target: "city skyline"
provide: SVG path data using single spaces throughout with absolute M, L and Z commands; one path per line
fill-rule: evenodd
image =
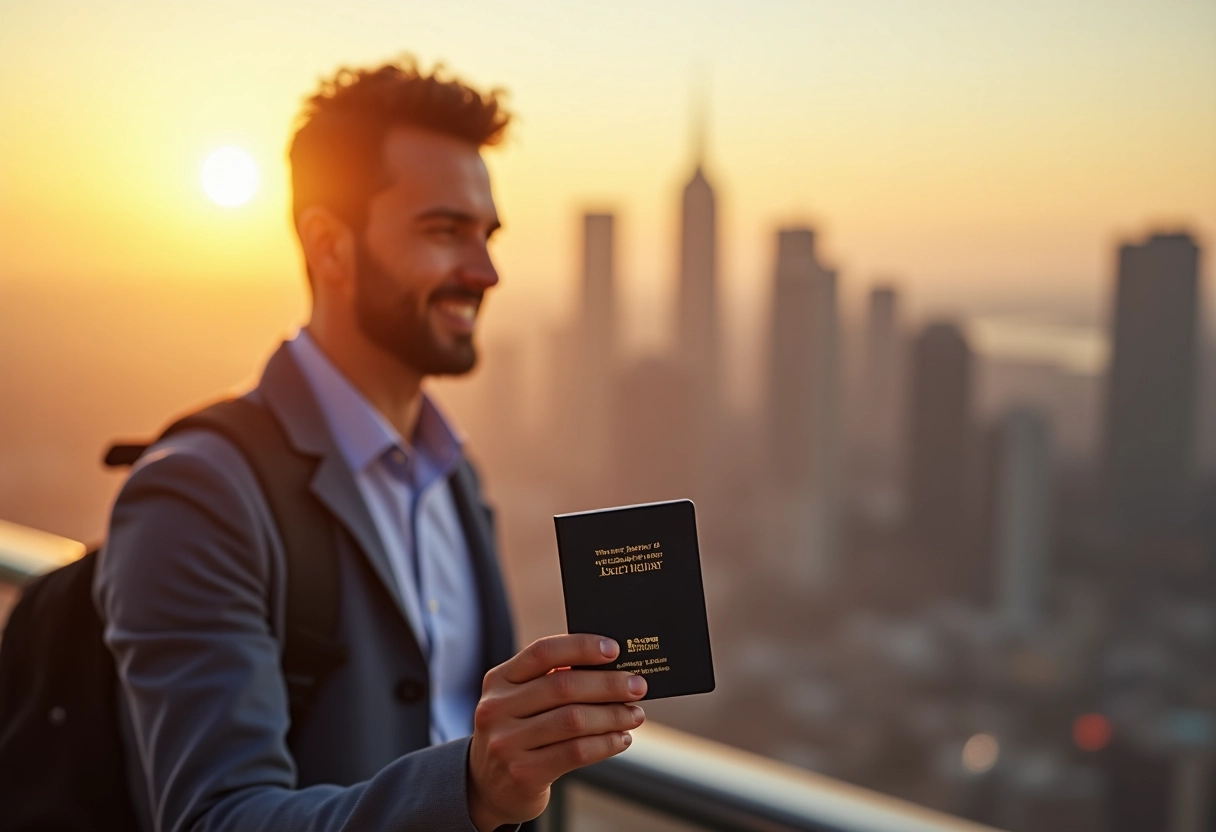
M 224 2 L 204 10 L 172 10 L 144 3 L 59 13 L 54 3 L 5 11 L 0 68 L 0 101 L 15 126 L 0 137 L 0 213 L 15 242 L 0 253 L 0 281 L 73 284 L 85 279 L 134 293 L 151 281 L 267 284 L 301 300 L 305 291 L 288 223 L 282 154 L 294 112 L 316 78 L 341 63 L 368 63 L 412 47 L 427 62 L 440 58 L 478 83 L 507 85 L 520 118 L 506 147 L 488 154 L 506 227 L 497 251 L 504 280 L 487 312 L 488 335 L 516 334 L 521 319 L 561 323 L 573 315 L 579 256 L 570 218 L 589 209 L 616 213 L 626 350 L 655 353 L 675 335 L 661 324 L 675 306 L 679 183 L 686 177 L 691 79 L 704 66 L 710 144 L 705 164 L 722 200 L 720 273 L 727 377 L 735 400 L 748 397 L 749 345 L 765 322 L 773 227 L 811 224 L 845 279 L 841 302 L 845 318 L 857 317 L 870 284 L 891 274 L 909 293 L 908 317 L 1004 312 L 1084 324 L 1089 334 L 1103 319 L 1102 292 L 1111 270 L 1110 246 L 1119 238 L 1185 225 L 1205 241 L 1216 232 L 1216 165 L 1207 149 L 1216 144 L 1216 59 L 1203 37 L 1216 26 L 1216 9 L 1178 0 L 1171 4 L 1064 3 L 998 11 L 871 2 L 852 8 L 719 8 L 703 14 L 625 4 L 612 14 L 583 8 L 559 14 L 543 3 L 522 13 L 534 34 L 527 55 L 503 42 L 493 13 L 454 20 L 439 12 L 367 2 L 338 13 L 321 5 L 274 2 L 240 12 L 243 28 L 223 25 L 237 10 Z M 228 210 L 207 202 L 196 180 L 206 152 L 226 143 L 246 144 L 263 171 L 263 191 L 244 208 Z M 828 45 L 800 58 L 797 32 L 820 31 Z M 627 60 L 603 60 L 612 36 L 634 45 Z M 109 88 L 98 65 L 123 75 L 122 92 Z M 732 15 L 746 15 L 750 33 L 740 37 Z M 223 50 L 226 62 L 203 60 L 209 49 Z M 97 30 L 119 39 L 98 43 Z
M 689 430 L 690 372 L 679 343 L 661 357 L 618 359 L 615 375 L 589 373 L 596 360 L 586 360 L 580 382 L 614 399 L 613 476 L 597 483 L 594 469 L 578 467 L 557 504 L 579 506 L 692 496 L 700 506 L 710 582 L 719 570 L 718 622 L 736 652 L 726 651 L 751 680 L 758 635 L 789 650 L 766 671 L 799 694 L 765 697 L 738 684 L 695 718 L 674 709 L 663 716 L 803 764 L 1011 829 L 1118 829 L 1131 803 L 1138 819 L 1125 828 L 1155 828 L 1209 808 L 1201 793 L 1173 790 L 1210 763 L 1211 700 L 1194 678 L 1208 678 L 1210 661 L 1189 664 L 1189 651 L 1216 638 L 1210 617 L 1177 631 L 1164 610 L 1178 607 L 1195 616 L 1211 596 L 1212 532 L 1202 512 L 1174 511 L 1147 534 L 1128 534 L 1119 517 L 1098 509 L 1102 492 L 1124 480 L 1139 492 L 1164 485 L 1183 510 L 1210 494 L 1213 472 L 1190 480 L 1197 446 L 1180 435 L 1199 415 L 1200 360 L 1197 306 L 1201 246 L 1184 233 L 1126 239 L 1117 252 L 1120 268 L 1106 286 L 1114 364 L 1104 397 L 1091 397 L 1091 433 L 1116 437 L 1084 454 L 1062 453 L 1055 435 L 1072 431 L 1059 417 L 1089 385 L 1030 366 L 1017 367 L 1002 401 L 980 402 L 994 369 L 958 321 L 908 322 L 901 313 L 908 293 L 881 286 L 873 290 L 866 328 L 837 346 L 837 272 L 817 252 L 815 228 L 785 226 L 776 235 L 765 406 L 745 417 L 734 413 L 729 434 L 706 437 Z M 817 457 L 824 446 L 850 449 L 839 476 L 826 475 Z M 966 746 L 978 736 L 992 741 L 992 761 L 969 768 Z M 1167 445 L 1165 470 L 1138 468 L 1120 474 L 1121 457 L 1141 462 Z M 610 214 L 584 217 L 588 252 L 598 226 L 616 227 Z M 570 422 L 559 394 L 544 411 L 552 427 Z M 735 718 L 738 700 L 763 702 L 763 717 Z M 851 362 L 857 375 L 852 394 L 830 383 Z M 1105 728 L 1101 740 L 1078 739 L 1077 731 L 1098 719 Z M 585 305 L 575 330 L 595 329 L 596 308 Z M 966 737 L 962 770 L 944 765 Z M 839 723 L 872 741 L 868 757 Z M 689 476 L 697 459 L 711 461 L 708 477 Z M 1153 783 L 1124 784 L 1124 777 L 1151 771 Z M 845 430 L 834 436 L 837 408 L 845 412 Z M 591 422 L 581 422 L 574 431 L 593 441 Z M 770 603 L 778 620 L 756 623 Z M 870 410 L 882 402 L 888 410 L 879 421 Z M 1002 774 L 984 778 L 999 756 Z M 1030 782 L 1047 768 L 1059 776 Z M 883 763 L 897 751 L 903 764 Z M 489 445 L 510 440 L 499 431 Z

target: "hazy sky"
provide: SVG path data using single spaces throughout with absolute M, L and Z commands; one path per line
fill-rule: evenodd
M 1021 309 L 1056 311 L 1062 319 L 1099 315 L 1117 239 L 1161 225 L 1186 225 L 1209 246 L 1216 237 L 1216 4 L 1210 0 L 1032 0 L 1020 3 L 871 0 L 836 2 L 391 2 L 324 3 L 307 0 L 82 3 L 0 1 L 0 280 L 298 281 L 298 264 L 287 222 L 284 151 L 298 103 L 323 73 L 412 51 L 427 62 L 440 58 L 472 83 L 507 86 L 518 121 L 506 146 L 489 154 L 505 229 L 497 250 L 504 283 L 490 309 L 490 330 L 546 324 L 567 311 L 577 273 L 579 212 L 588 208 L 618 210 L 631 343 L 652 346 L 667 338 L 678 190 L 689 173 L 691 103 L 699 77 L 709 91 L 709 168 L 723 216 L 724 293 L 735 343 L 754 336 L 766 304 L 776 226 L 810 221 L 820 229 L 825 258 L 839 266 L 850 303 L 883 274 L 906 286 L 919 312 Z M 233 210 L 208 202 L 197 179 L 206 152 L 225 143 L 245 147 L 260 164 L 264 186 L 254 201 Z

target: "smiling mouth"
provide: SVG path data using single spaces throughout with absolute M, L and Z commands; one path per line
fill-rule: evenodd
M 433 302 L 432 306 L 448 324 L 459 331 L 470 333 L 474 330 L 479 307 L 479 299 L 464 297 L 444 297 Z

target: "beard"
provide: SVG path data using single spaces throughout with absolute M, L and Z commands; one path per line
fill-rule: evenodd
M 423 375 L 461 375 L 473 369 L 477 360 L 477 352 L 471 335 L 459 333 L 445 339 L 433 330 L 428 311 L 432 303 L 443 297 L 460 297 L 481 300 L 481 294 L 457 287 L 442 287 L 431 292 L 426 298 L 416 289 L 401 290 L 392 276 L 379 262 L 363 240 L 359 238 L 356 248 L 355 311 L 357 324 L 365 337 Z

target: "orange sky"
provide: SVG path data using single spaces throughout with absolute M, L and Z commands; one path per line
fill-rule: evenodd
M 262 281 L 301 286 L 288 222 L 283 154 L 293 114 L 318 77 L 341 63 L 366 64 L 409 49 L 428 61 L 441 58 L 475 84 L 507 86 L 519 120 L 507 146 L 490 154 L 505 231 L 496 251 L 505 281 L 490 309 L 490 334 L 546 325 L 567 312 L 576 278 L 578 213 L 586 208 L 618 210 L 630 344 L 647 350 L 667 339 L 677 191 L 688 173 L 692 93 L 701 75 L 710 91 L 709 165 L 723 214 L 723 290 L 735 347 L 753 343 L 765 309 L 775 227 L 809 221 L 821 228 L 827 258 L 841 267 L 845 296 L 852 305 L 879 274 L 896 276 L 921 312 L 1021 309 L 1092 318 L 1100 313 L 1116 240 L 1161 224 L 1191 227 L 1209 247 L 1216 235 L 1216 5 L 1208 0 L 964 3 L 941 0 L 836 3 L 564 2 L 430 4 L 365 2 L 337 6 L 308 0 L 184 4 L 156 2 L 76 3 L 44 1 L 0 5 L 0 281 L 104 281 L 133 287 L 145 281 Z M 246 148 L 260 164 L 263 188 L 250 204 L 230 210 L 207 201 L 197 179 L 206 152 L 227 143 Z

